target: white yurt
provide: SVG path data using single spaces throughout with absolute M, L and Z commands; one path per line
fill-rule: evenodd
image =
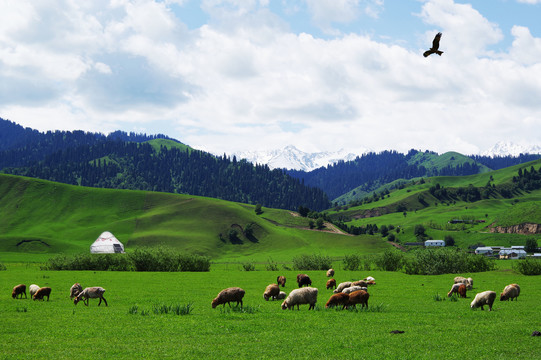
M 111 232 L 105 231 L 100 235 L 90 247 L 90 253 L 124 253 L 124 246 Z

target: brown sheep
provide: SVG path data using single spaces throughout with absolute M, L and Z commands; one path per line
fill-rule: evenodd
M 353 305 L 354 308 L 356 308 L 356 304 L 361 304 L 362 309 L 365 305 L 368 309 L 368 305 L 369 293 L 364 290 L 359 290 L 353 292 L 349 294 L 349 299 L 347 303 L 346 307 Z
M 376 285 L 376 284 L 375 280 L 370 280 L 366 282 L 368 286 L 369 285 L 372 286 L 372 285 Z
M 500 301 L 504 301 L 511 300 L 518 298 L 518 297 L 520 293 L 520 286 L 517 284 L 511 284 L 506 286 L 500 296 Z
M 286 277 L 284 276 L 278 276 L 277 279 L 277 284 L 283 286 L 281 287 L 285 287 L 286 281 Z
M 330 289 L 334 288 L 335 290 L 336 286 L 336 280 L 334 279 L 329 279 L 326 284 L 326 288 L 327 290 Z
M 461 298 L 466 298 L 467 286 L 464 284 L 460 284 L 460 286 L 458 288 L 458 293 Z
M 333 277 L 335 273 L 334 268 L 333 270 L 332 268 L 328 270 L 326 274 L 327 277 Z
M 22 299 L 22 295 L 24 294 L 25 298 L 27 298 L 26 291 L 26 285 L 24 284 L 20 284 L 16 286 L 15 286 L 12 291 L 12 298 L 15 299 L 20 295 L 20 299 Z
M 74 304 L 77 305 L 78 302 L 82 300 L 86 307 L 87 306 L 88 306 L 90 297 L 91 298 L 99 298 L 100 300 L 98 304 L 100 307 L 102 300 L 105 302 L 105 306 L 108 306 L 107 302 L 103 295 L 106 290 L 104 288 L 100 287 L 88 287 L 83 290 L 76 296 L 74 300 Z
M 70 289 L 70 299 L 72 299 L 78 295 L 83 289 L 81 285 L 79 283 L 74 283 Z
M 359 280 L 359 281 L 352 282 L 352 286 L 368 287 L 368 283 L 367 282 L 363 280 Z
M 231 307 L 230 302 L 235 302 L 242 307 L 244 302 L 242 300 L 245 294 L 245 290 L 241 288 L 237 287 L 231 287 L 223 290 L 218 294 L 216 298 L 212 300 L 212 308 L 216 308 L 218 305 L 223 304 L 224 308 L 226 303 Z
M 42 287 L 34 294 L 33 299 L 34 300 L 44 300 L 45 295 L 47 297 L 47 301 L 49 301 L 50 294 L 51 292 L 51 288 L 49 287 Z
M 271 298 L 274 300 L 276 299 L 280 292 L 280 289 L 278 285 L 276 284 L 269 284 L 266 288 L 264 293 L 263 296 L 266 301 L 268 301 L 270 297 Z
M 325 306 L 325 308 L 334 307 L 334 306 L 343 305 L 343 308 L 345 308 L 349 300 L 349 294 L 343 293 L 339 293 L 337 294 L 333 294 L 329 299 Z
M 297 279 L 298 287 L 300 288 L 304 286 L 311 286 L 312 284 L 312 282 L 309 276 L 305 274 L 299 274 L 297 275 Z

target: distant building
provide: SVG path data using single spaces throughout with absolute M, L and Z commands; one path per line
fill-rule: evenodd
M 500 250 L 499 254 L 499 258 L 502 259 L 522 259 L 526 258 L 527 254 L 524 250 L 520 249 L 506 248 L 504 248 Z
M 429 247 L 433 246 L 438 247 L 438 246 L 443 247 L 445 246 L 445 241 L 443 240 L 426 240 L 424 244 L 426 246 L 424 247 Z
M 475 249 L 475 254 L 479 255 L 492 256 L 494 253 L 494 251 L 492 247 L 479 247 Z

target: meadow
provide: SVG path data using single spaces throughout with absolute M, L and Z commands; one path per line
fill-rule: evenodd
M 466 299 L 450 300 L 446 296 L 456 275 L 416 276 L 395 272 L 372 271 L 367 272 L 339 270 L 335 265 L 337 282 L 356 280 L 372 275 L 378 284 L 369 288 L 370 298 L 368 311 L 325 309 L 325 303 L 333 292 L 325 289 L 326 277 L 324 271 L 306 271 L 319 291 L 316 311 L 309 311 L 306 304 L 299 311 L 281 310 L 279 301 L 264 301 L 262 294 L 267 284 L 275 282 L 277 275 L 285 275 L 288 279 L 284 290 L 288 293 L 296 287 L 295 278 L 298 271 L 241 271 L 240 264 L 224 263 L 214 264 L 209 273 L 167 273 L 64 271 L 43 271 L 35 264 L 8 263 L 6 271 L 0 271 L 0 340 L 2 344 L 2 359 L 44 358 L 58 359 L 71 358 L 161 359 L 166 358 L 230 358 L 243 359 L 266 358 L 326 359 L 330 358 L 411 359 L 528 359 L 537 358 L 541 347 L 541 338 L 530 336 L 533 331 L 541 331 L 539 277 L 519 275 L 510 269 L 510 262 L 506 262 L 495 271 L 461 275 L 474 277 L 474 287 Z M 493 290 L 499 294 L 509 283 L 520 283 L 521 293 L 517 301 L 501 302 L 497 298 L 492 312 L 470 309 L 470 303 L 477 292 Z M 103 286 L 109 306 L 97 306 L 98 300 L 91 299 L 88 308 L 81 303 L 75 306 L 69 298 L 69 288 L 76 281 L 84 286 Z M 15 300 L 11 298 L 11 287 L 20 283 L 50 286 L 52 290 L 50 301 Z M 211 307 L 211 301 L 221 289 L 237 285 L 246 290 L 243 308 Z M 163 309 L 189 307 L 189 314 L 166 313 Z M 392 330 L 402 330 L 403 334 L 391 334 Z

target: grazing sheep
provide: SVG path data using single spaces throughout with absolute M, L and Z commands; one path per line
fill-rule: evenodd
M 12 291 L 12 298 L 15 299 L 20 295 L 20 299 L 22 299 L 22 295 L 24 294 L 25 298 L 27 298 L 26 291 L 26 285 L 24 284 L 20 284 L 16 286 L 15 286 Z
M 277 279 L 277 284 L 283 286 L 281 287 L 285 287 L 286 281 L 286 277 L 284 276 L 278 276 Z
M 353 286 L 346 288 L 341 292 L 349 294 L 355 291 L 362 290 L 367 290 L 367 287 L 356 286 Z
M 488 305 L 489 307 L 489 311 L 493 310 L 492 309 L 492 306 L 496 297 L 496 293 L 493 291 L 486 291 L 476 294 L 476 295 L 474 299 L 471 303 L 471 307 L 472 309 L 476 308 L 481 307 L 481 310 L 484 310 L 484 305 Z
M 100 287 L 88 287 L 83 290 L 76 296 L 74 300 L 74 304 L 77 305 L 78 302 L 82 300 L 85 305 L 88 306 L 90 297 L 91 298 L 99 298 L 100 300 L 98 306 L 100 306 L 103 299 L 103 302 L 104 300 L 106 306 L 108 306 L 107 302 L 103 295 L 106 290 L 104 288 Z
M 38 291 L 40 287 L 38 285 L 34 284 L 33 284 L 29 286 L 29 293 L 31 298 L 33 298 L 33 295 Z
M 293 309 L 296 304 L 299 311 L 299 305 L 304 304 L 309 304 L 309 310 L 314 309 L 317 301 L 318 289 L 311 287 L 306 287 L 304 288 L 296 289 L 292 291 L 282 304 L 281 307 L 283 310 L 288 309 Z
M 272 298 L 274 301 L 280 292 L 279 286 L 276 284 L 269 284 L 266 288 L 264 293 L 263 296 L 266 301 L 268 301 L 270 297 L 271 298 Z
M 353 305 L 354 308 L 356 308 L 356 304 L 361 304 L 361 308 L 365 307 L 368 308 L 368 304 L 369 294 L 367 291 L 363 290 L 359 290 L 353 292 L 349 294 L 349 299 L 347 303 L 346 307 Z
M 466 298 L 467 286 L 464 284 L 460 284 L 459 288 L 458 289 L 458 293 L 461 298 Z
M 461 276 L 458 276 L 454 278 L 454 282 L 455 284 L 458 283 L 463 283 L 467 280 L 466 278 Z
M 363 280 L 359 280 L 359 281 L 352 282 L 352 286 L 368 287 L 368 283 L 367 282 Z
M 352 282 L 343 282 L 338 285 L 338 287 L 332 292 L 337 293 L 339 293 L 343 291 L 344 289 L 349 287 L 352 286 Z
M 376 285 L 376 284 L 375 280 L 369 280 L 368 282 L 367 280 L 367 285 Z
M 307 286 L 311 286 L 312 282 L 309 276 L 305 274 L 299 274 L 297 275 L 297 279 L 298 287 L 300 288 L 306 285 Z
M 74 283 L 70 289 L 70 299 L 72 299 L 78 295 L 83 289 L 81 285 L 79 283 Z
M 336 280 L 334 279 L 329 279 L 326 284 L 326 288 L 327 290 L 332 288 L 336 288 Z
M 469 284 L 471 287 L 472 289 L 473 287 L 473 280 L 470 276 L 468 279 L 467 277 L 467 280 Z
M 471 278 L 467 278 L 460 276 L 458 276 L 454 278 L 454 282 L 455 284 L 459 283 L 458 284 L 462 283 L 465 284 L 467 289 L 470 290 L 473 288 L 473 279 Z
M 335 273 L 334 269 L 330 268 L 332 269 L 327 270 L 326 276 L 329 277 L 333 277 Z
M 231 307 L 230 302 L 235 302 L 242 307 L 244 302 L 242 300 L 246 292 L 242 288 L 236 287 L 231 287 L 223 290 L 218 294 L 216 298 L 212 300 L 212 308 L 216 308 L 217 305 L 223 304 L 224 308 L 226 303 Z
M 333 294 L 329 299 L 325 306 L 325 308 L 334 307 L 334 306 L 343 305 L 344 309 L 346 305 L 349 300 L 349 294 L 343 293 L 339 293 L 337 294 Z
M 500 296 L 500 301 L 505 301 L 509 300 L 513 301 L 514 298 L 518 298 L 518 297 L 520 293 L 520 286 L 517 284 L 511 284 L 506 286 Z
M 287 293 L 283 291 L 280 291 L 278 295 L 276 296 L 276 300 L 282 300 L 286 298 L 287 297 Z
M 375 278 L 371 277 L 373 276 L 369 276 L 364 279 L 363 280 L 367 282 L 371 281 L 375 281 Z
M 51 292 L 51 288 L 49 287 L 41 287 L 43 288 L 39 288 L 37 292 L 33 295 L 33 300 L 44 300 L 45 295 L 47 297 L 47 301 L 49 301 L 50 294 Z
M 447 297 L 451 297 L 453 293 L 458 295 L 458 288 L 461 287 L 459 286 L 464 284 L 460 283 L 455 283 L 454 285 L 453 283 L 451 290 L 448 292 Z

